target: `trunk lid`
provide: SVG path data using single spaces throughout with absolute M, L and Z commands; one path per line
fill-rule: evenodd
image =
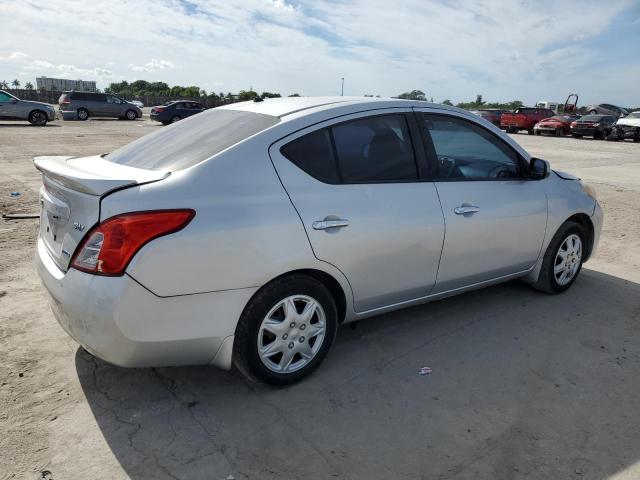
M 68 268 L 69 262 L 77 246 L 85 235 L 100 219 L 100 202 L 103 197 L 112 191 L 136 185 L 157 181 L 167 177 L 169 172 L 154 170 L 148 170 L 120 165 L 104 160 L 101 156 L 81 157 L 58 156 L 34 157 L 34 165 L 43 173 L 43 185 L 40 191 L 40 199 L 41 209 L 39 234 L 56 264 L 65 272 Z

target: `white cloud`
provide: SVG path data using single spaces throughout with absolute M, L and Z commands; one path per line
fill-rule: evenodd
M 472 0 L 449 0 L 445 1 L 403 0 L 392 3 L 380 0 L 351 0 L 345 3 L 326 0 L 243 0 L 190 0 L 188 4 L 175 0 L 94 0 L 90 12 L 81 3 L 53 0 L 35 6 L 18 0 L 5 0 L 0 4 L 3 38 L 0 78 L 10 78 L 19 70 L 48 75 L 63 74 L 97 80 L 103 88 L 109 81 L 144 79 L 218 90 L 221 85 L 227 90 L 253 89 L 315 95 L 340 93 L 340 78 L 345 76 L 345 93 L 393 95 L 418 87 L 437 100 L 449 98 L 455 102 L 472 99 L 479 92 L 488 100 L 563 100 L 570 90 L 579 89 L 582 101 L 640 104 L 640 94 L 628 75 L 636 71 L 631 60 L 614 68 L 597 67 L 611 58 L 611 50 L 587 43 L 598 35 L 612 28 L 622 12 L 634 3 L 629 0 L 610 0 L 604 10 L 599 0 L 491 2 Z M 69 33 L 59 30 L 59 11 L 65 11 L 65 21 L 73 25 L 73 48 L 69 48 Z M 25 27 L 37 33 L 25 47 Z M 594 69 L 604 81 L 593 81 Z M 24 50 L 24 57 L 10 57 Z
M 157 60 L 154 58 L 148 62 L 144 65 L 138 65 L 130 64 L 130 68 L 135 71 L 148 72 L 153 72 L 159 70 L 172 69 L 176 67 L 172 62 L 165 60 Z
M 24 53 L 20 52 L 12 52 L 9 56 L 8 58 L 11 60 L 14 60 L 24 58 L 28 56 Z

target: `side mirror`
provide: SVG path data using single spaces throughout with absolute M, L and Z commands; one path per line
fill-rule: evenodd
M 16 99 L 12 99 L 11 103 L 14 104 L 15 104 L 19 101 Z
M 545 160 L 538 158 L 532 158 L 529 165 L 529 178 L 533 180 L 541 180 L 545 178 L 549 175 L 550 170 L 549 163 Z

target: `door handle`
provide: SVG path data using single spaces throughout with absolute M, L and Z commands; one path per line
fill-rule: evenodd
M 320 221 L 315 221 L 311 224 L 314 230 L 324 230 L 334 228 L 338 228 L 345 227 L 349 226 L 350 222 L 345 219 L 325 219 Z
M 466 204 L 461 205 L 461 206 L 454 208 L 454 213 L 458 215 L 472 214 L 477 212 L 481 209 L 478 206 Z

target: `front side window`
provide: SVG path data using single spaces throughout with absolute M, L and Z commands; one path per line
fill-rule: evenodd
M 431 151 L 430 167 L 432 178 L 438 180 L 494 180 L 520 178 L 517 153 L 503 141 L 485 129 L 471 122 L 450 116 L 430 114 L 423 114 L 421 123 L 426 145 L 433 147 Z
M 3 92 L 0 92 L 0 103 L 10 103 L 14 98 L 11 96 Z

